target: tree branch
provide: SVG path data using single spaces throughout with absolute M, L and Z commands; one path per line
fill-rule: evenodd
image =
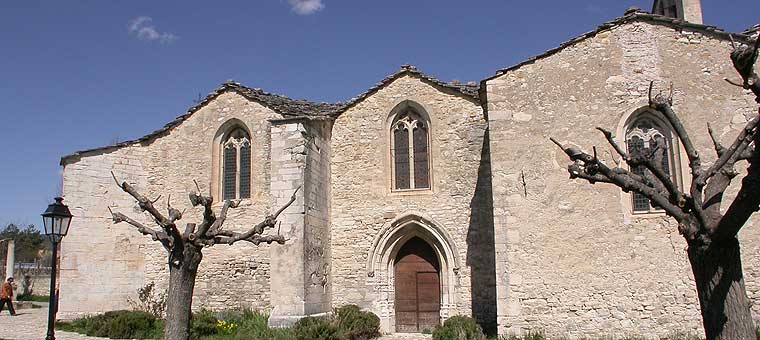
M 180 234 L 175 224 L 170 220 L 164 216 L 154 207 L 153 202 L 137 192 L 130 184 L 125 181 L 120 184 L 113 171 L 111 171 L 112 177 L 121 189 L 132 196 L 138 202 L 138 206 L 144 211 L 147 211 L 154 219 L 159 226 L 160 226 L 171 236 Z
M 674 204 L 682 207 L 684 203 L 683 195 L 669 176 L 667 175 L 659 164 L 661 164 L 661 160 L 652 161 L 651 156 L 657 154 L 658 149 L 661 153 L 660 157 L 664 157 L 664 149 L 660 150 L 661 146 L 654 150 L 649 155 L 644 155 L 632 156 L 625 152 L 621 146 L 615 141 L 614 136 L 610 131 L 598 126 L 596 129 L 602 132 L 607 141 L 626 162 L 631 169 L 639 165 L 645 166 L 658 180 L 662 190 L 666 190 L 670 194 L 671 200 Z M 654 184 L 651 180 L 649 184 Z
M 744 225 L 751 215 L 760 209 L 760 178 L 760 155 L 757 150 L 757 146 L 760 141 L 760 134 L 754 134 L 753 142 L 755 145 L 755 152 L 753 156 L 749 161 L 750 165 L 747 170 L 747 175 L 743 178 L 741 188 L 736 197 L 723 216 L 716 227 L 713 230 L 713 239 L 718 240 L 726 240 L 734 237 Z
M 296 200 L 296 194 L 300 188 L 300 185 L 294 191 L 289 201 L 272 215 L 268 215 L 265 219 L 247 231 L 243 233 L 225 230 L 218 230 L 214 235 L 214 243 L 218 243 L 233 244 L 238 241 L 247 241 L 256 244 L 260 242 L 265 242 L 269 243 L 273 242 L 284 243 L 286 239 L 282 238 L 281 240 L 273 236 L 270 241 L 266 242 L 261 234 L 266 230 L 264 229 L 273 228 L 279 215 Z
M 699 175 L 702 171 L 701 166 L 701 160 L 698 152 L 694 146 L 684 126 L 673 110 L 669 103 L 669 100 L 658 94 L 655 98 L 650 100 L 650 106 L 661 113 L 668 121 L 672 127 L 678 138 L 683 145 L 689 160 L 689 165 L 693 174 Z M 695 194 L 691 192 L 692 196 Z
M 231 245 L 238 241 L 246 241 L 258 246 L 261 242 L 269 244 L 275 242 L 279 244 L 284 244 L 287 240 L 281 235 L 260 235 L 256 234 L 246 238 L 240 239 L 233 237 L 219 236 L 215 237 L 214 243 L 219 244 L 227 244 Z
M 666 194 L 644 183 L 639 176 L 621 168 L 609 168 L 597 158 L 582 151 L 574 147 L 565 147 L 555 139 L 549 138 L 556 144 L 575 162 L 567 168 L 571 176 L 614 184 L 627 192 L 634 191 L 643 195 L 665 210 L 668 214 L 675 218 L 679 223 L 685 220 L 687 216 L 680 208 L 669 201 Z
M 151 236 L 152 240 L 161 242 L 162 244 L 167 250 L 171 250 L 173 243 L 172 239 L 163 231 L 157 230 L 150 228 L 146 227 L 139 222 L 121 213 L 117 212 L 113 212 L 109 206 L 108 209 L 111 214 L 113 222 L 116 224 L 122 222 L 126 222 L 131 225 L 135 227 L 141 234 Z
M 219 216 L 213 223 L 205 234 L 201 235 L 201 237 L 206 237 L 206 235 L 213 237 L 221 228 L 226 219 L 227 215 L 228 209 L 233 208 L 237 208 L 241 201 L 239 200 L 226 200 L 224 203 Z
M 212 209 L 213 199 L 211 196 L 206 197 L 201 194 L 201 191 L 197 181 L 194 180 L 197 190 L 197 192 L 191 192 L 189 195 L 189 199 L 193 207 L 200 205 L 204 206 L 204 219 L 197 231 L 197 235 L 205 235 L 206 233 L 212 225 L 216 221 L 216 217 Z
M 756 132 L 757 127 L 760 122 L 760 117 L 756 116 L 748 122 L 729 148 L 723 152 L 721 156 L 704 172 L 699 176 L 696 180 L 700 186 L 704 186 L 706 181 L 726 166 L 733 167 L 733 164 L 742 153 L 744 150 L 752 141 Z
M 709 122 L 707 123 L 708 131 L 708 132 L 712 140 L 716 153 L 720 158 L 724 152 L 725 153 L 726 150 L 724 146 L 720 143 L 713 130 Z
M 602 132 L 608 142 L 615 150 L 625 161 L 629 161 L 629 156 L 619 145 L 615 140 L 615 138 L 611 131 L 605 129 L 601 127 L 596 127 L 596 129 Z
M 742 45 L 735 47 L 731 53 L 730 57 L 735 68 L 742 78 L 742 88 L 751 90 L 755 94 L 757 103 L 760 103 L 760 77 L 755 73 L 754 66 L 758 57 L 758 51 L 760 48 L 760 36 L 755 41 L 754 46 Z

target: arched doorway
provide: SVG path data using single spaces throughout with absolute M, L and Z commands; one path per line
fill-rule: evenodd
M 440 273 L 440 265 L 434 250 L 428 243 L 418 237 L 412 237 L 400 248 L 395 260 L 394 267 L 396 332 L 420 332 L 433 329 L 440 323 L 441 296 Z

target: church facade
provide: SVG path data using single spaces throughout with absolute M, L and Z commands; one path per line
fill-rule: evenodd
M 659 336 L 675 331 L 700 332 L 701 324 L 697 298 L 682 240 L 673 221 L 642 198 L 611 186 L 568 179 L 566 157 L 548 138 L 585 147 L 599 146 L 602 158 L 614 160 L 596 126 L 608 127 L 628 148 L 645 147 L 657 138 L 668 141 L 667 171 L 682 187 L 689 184 L 683 152 L 662 118 L 646 108 L 648 83 L 674 87 L 674 106 L 705 156 L 712 150 L 705 123 L 710 122 L 724 141 L 730 141 L 758 109 L 751 96 L 722 80 L 736 78 L 728 56 L 731 49 L 729 34 L 716 28 L 665 16 L 630 10 L 626 15 L 530 60 L 500 71 L 476 85 L 442 82 L 407 64 L 366 92 L 345 103 L 331 104 L 295 100 L 228 81 L 181 117 L 153 133 L 134 141 L 72 154 L 62 159 L 65 198 L 74 216 L 69 236 L 62 242 L 60 314 L 66 317 L 126 308 L 138 289 L 151 282 L 166 288 L 168 277 L 164 248 L 125 224 L 112 224 L 108 208 L 151 222 L 113 182 L 111 171 L 150 197 L 172 197 L 172 206 L 185 211 L 184 223 L 203 219 L 185 198 L 196 182 L 217 200 L 241 199 L 240 207 L 230 210 L 225 228 L 246 229 L 286 202 L 297 187 L 296 202 L 281 215 L 280 233 L 289 239 L 285 245 L 259 246 L 243 244 L 206 248 L 195 290 L 194 308 L 249 308 L 269 310 L 271 325 L 287 325 L 304 316 L 323 314 L 340 305 L 355 304 L 378 315 L 385 332 L 423 332 L 453 315 L 470 315 L 485 327 L 507 334 L 540 329 L 551 335 L 576 336 L 617 334 Z M 746 284 L 751 300 L 760 300 L 760 232 L 750 224 L 741 233 Z M 694 1 L 657 1 L 655 12 L 693 13 Z M 752 310 L 760 318 L 759 303 Z M 738 42 L 750 38 L 739 33 Z

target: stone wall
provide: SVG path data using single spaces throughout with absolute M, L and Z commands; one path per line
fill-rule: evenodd
M 152 225 L 147 216 L 141 213 L 131 197 L 120 190 L 111 177 L 112 170 L 120 180 L 127 180 L 148 197 L 163 197 L 156 205 L 165 208 L 166 200 L 171 194 L 172 205 L 180 210 L 187 209 L 181 222 L 197 222 L 202 220 L 202 208 L 192 208 L 187 198 L 190 190 L 194 190 L 193 180 L 197 180 L 203 193 L 218 192 L 214 164 L 219 163 L 214 146 L 222 130 L 234 120 L 249 130 L 252 141 L 252 175 L 251 198 L 242 200 L 240 207 L 229 211 L 225 226 L 234 230 L 246 229 L 262 220 L 270 211 L 270 119 L 280 117 L 271 110 L 232 92 L 224 92 L 165 135 L 149 142 L 89 153 L 76 160 L 70 161 L 64 167 L 64 196 L 74 216 L 69 234 L 62 243 L 61 290 L 60 312 L 63 317 L 86 313 L 92 313 L 128 307 L 126 299 L 136 295 L 137 289 L 152 281 L 164 289 L 168 284 L 167 256 L 163 248 L 125 223 L 112 224 L 107 207 L 126 214 L 148 225 Z M 195 289 L 194 308 L 265 308 L 270 305 L 269 246 L 256 247 L 244 241 L 231 246 L 216 246 L 205 249 Z M 221 209 L 221 202 L 216 202 L 215 209 Z
M 305 285 L 306 293 L 306 315 L 331 311 L 331 287 L 329 276 L 331 266 L 330 235 L 330 162 L 331 148 L 330 141 L 332 124 L 328 121 L 314 121 L 307 125 L 306 155 L 305 194 L 307 204 L 305 208 L 305 223 L 308 228 L 304 236 Z
M 332 131 L 331 184 L 331 213 L 332 223 L 330 241 L 331 255 L 332 305 L 357 304 L 380 315 L 384 330 L 393 332 L 393 294 L 392 277 L 386 272 L 372 270 L 370 253 L 382 258 L 384 249 L 375 249 L 384 232 L 390 232 L 396 222 L 410 216 L 421 223 L 425 221 L 445 239 L 443 248 L 457 250 L 450 257 L 451 268 L 440 275 L 452 285 L 443 284 L 443 317 L 456 314 L 471 315 L 475 312 L 481 321 L 489 319 L 488 309 L 474 309 L 473 305 L 480 306 L 495 305 L 495 288 L 492 283 L 495 273 L 487 268 L 493 241 L 488 218 L 477 214 L 491 215 L 490 209 L 474 210 L 470 207 L 482 198 L 482 193 L 491 182 L 480 180 L 486 122 L 479 104 L 459 94 L 450 93 L 417 77 L 406 74 L 397 78 L 354 105 L 337 118 Z M 389 118 L 394 107 L 407 104 L 416 106 L 430 117 L 432 189 L 414 192 L 391 192 Z
M 557 53 L 519 67 L 486 81 L 493 181 L 499 328 L 502 333 L 542 329 L 550 335 L 631 335 L 660 336 L 674 331 L 701 332 L 699 308 L 691 272 L 684 249 L 686 245 L 672 220 L 660 214 L 631 215 L 630 196 L 613 186 L 568 179 L 568 158 L 548 138 L 553 137 L 564 143 L 572 143 L 588 151 L 595 145 L 601 157 L 611 164 L 611 150 L 595 126 L 607 127 L 618 136 L 623 135 L 622 124 L 633 111 L 646 105 L 649 81 L 656 81 L 658 91 L 673 82 L 675 108 L 707 162 L 715 158 L 705 124 L 710 121 L 724 143 L 730 142 L 749 117 L 756 113 L 757 105 L 747 93 L 726 83 L 723 78 L 738 79 L 728 57 L 730 43 L 708 35 L 640 22 L 632 22 L 599 33 Z M 740 233 L 748 293 L 754 302 L 759 300 L 760 249 L 756 217 Z M 760 308 L 756 302 L 752 311 L 759 317 Z M 680 164 L 682 171 L 688 174 L 686 164 Z M 729 190 L 736 192 L 737 180 Z
M 297 188 L 295 203 L 282 213 L 280 220 L 284 228 L 281 231 L 287 240 L 286 244 L 272 249 L 272 303 L 275 307 L 268 322 L 272 327 L 290 326 L 304 316 L 330 312 L 330 288 L 328 271 L 330 267 L 329 234 L 329 161 L 330 149 L 329 142 L 331 125 L 329 121 L 298 119 L 284 119 L 273 122 L 272 135 L 273 154 L 272 171 L 273 175 L 271 187 L 278 206 L 286 204 Z

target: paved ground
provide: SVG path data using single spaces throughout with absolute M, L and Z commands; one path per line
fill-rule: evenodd
M 47 308 L 37 308 L 33 309 L 21 309 L 17 310 L 17 316 L 13 317 L 6 311 L 0 314 L 0 340 L 42 340 L 46 338 L 47 320 Z M 382 336 L 377 340 L 431 340 L 431 335 L 415 334 L 401 334 L 395 334 Z M 57 340 L 108 340 L 105 338 L 89 337 L 76 333 L 56 331 L 55 335 Z
M 7 340 L 44 340 L 46 336 L 47 324 L 47 308 L 37 308 L 33 309 L 17 309 L 17 316 L 13 317 L 6 311 L 0 312 L 0 339 Z M 56 331 L 55 335 L 57 340 L 102 340 L 105 338 L 89 337 L 75 333 Z

